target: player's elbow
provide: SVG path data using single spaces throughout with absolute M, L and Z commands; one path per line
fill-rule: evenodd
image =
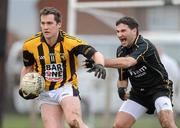
M 127 68 L 133 66 L 137 64 L 137 60 L 131 57 L 124 58 L 127 59 L 125 61 L 124 68 Z

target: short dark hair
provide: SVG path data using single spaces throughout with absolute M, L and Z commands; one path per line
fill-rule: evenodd
M 138 32 L 139 23 L 138 25 L 138 23 L 135 19 L 131 17 L 126 16 L 124 17 L 123 17 L 116 21 L 116 26 L 117 26 L 122 23 L 123 24 L 129 25 L 127 26 L 131 29 L 132 29 L 136 28 Z
M 62 16 L 60 11 L 53 7 L 45 7 L 41 9 L 40 12 L 40 16 L 45 15 L 53 14 L 56 22 L 58 23 L 62 21 Z

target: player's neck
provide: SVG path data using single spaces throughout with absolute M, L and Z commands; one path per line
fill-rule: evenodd
M 48 45 L 52 46 L 56 43 L 58 38 L 58 34 L 54 36 L 53 36 L 50 38 L 46 38 L 46 43 L 47 41 Z

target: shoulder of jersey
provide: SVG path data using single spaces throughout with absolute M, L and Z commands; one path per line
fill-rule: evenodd
M 72 36 L 68 34 L 63 31 L 62 32 L 62 33 L 65 38 L 65 39 L 72 40 L 76 41 L 81 42 L 82 40 L 74 36 Z
M 42 34 L 42 32 L 40 32 L 36 33 L 36 34 L 31 36 L 31 37 L 24 41 L 26 42 L 23 43 L 27 44 L 25 43 L 30 43 L 36 41 L 36 40 L 40 40 L 40 38 Z
M 117 48 L 117 51 L 120 51 L 124 49 L 122 48 L 124 47 L 120 46 Z

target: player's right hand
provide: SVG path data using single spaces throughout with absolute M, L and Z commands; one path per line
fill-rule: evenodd
M 22 89 L 19 89 L 19 95 L 23 98 L 27 100 L 33 99 L 37 97 L 38 97 L 38 96 L 34 94 L 24 95 Z

